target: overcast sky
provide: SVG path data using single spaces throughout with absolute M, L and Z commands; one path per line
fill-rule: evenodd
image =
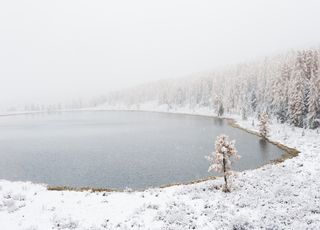
M 8 105 L 20 103 L 43 103 L 64 101 L 83 96 L 90 97 L 105 93 L 110 90 L 124 88 L 144 82 L 164 78 L 179 77 L 196 72 L 208 70 L 225 65 L 244 61 L 294 48 L 319 45 L 320 37 L 320 0 L 314 0 L 233 0 L 193 0 L 157 0 L 117 0 L 111 1 L 101 0 L 0 0 L 0 105 Z

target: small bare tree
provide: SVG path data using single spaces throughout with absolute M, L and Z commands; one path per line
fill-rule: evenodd
M 239 159 L 240 157 L 241 156 L 237 155 L 237 151 L 234 145 L 235 145 L 235 141 L 230 141 L 228 136 L 227 136 L 223 134 L 219 136 L 218 136 L 215 143 L 215 152 L 212 153 L 212 155 L 206 157 L 210 162 L 211 164 L 208 170 L 209 172 L 212 171 L 216 171 L 220 173 L 223 173 L 225 183 L 223 191 L 226 192 L 230 192 L 230 189 L 228 185 L 228 178 L 231 174 L 232 173 L 231 168 L 232 160 L 235 159 Z
M 264 112 L 259 115 L 259 132 L 262 138 L 263 137 L 265 140 L 268 136 L 269 131 L 268 122 L 269 124 L 268 114 L 265 112 Z

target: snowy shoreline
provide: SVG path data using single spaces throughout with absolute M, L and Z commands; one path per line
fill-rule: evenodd
M 304 130 L 304 136 L 301 129 L 278 124 L 271 124 L 270 140 L 297 149 L 301 152 L 298 156 L 277 164 L 268 164 L 256 169 L 239 172 L 233 183 L 233 190 L 230 194 L 226 194 L 217 189 L 222 183 L 221 178 L 185 185 L 172 186 L 164 188 L 153 188 L 142 191 L 108 192 L 102 192 L 48 191 L 46 186 L 29 182 L 12 182 L 0 179 L 0 221 L 2 229 L 147 229 L 254 229 L 258 228 L 281 229 L 319 229 L 320 223 L 320 165 L 320 148 L 319 144 L 320 136 L 313 130 Z M 187 108 L 172 112 L 191 115 L 214 116 L 210 110 L 187 111 Z M 252 127 L 249 121 L 242 121 L 238 115 L 224 117 L 234 119 L 240 127 L 256 132 L 256 127 Z M 156 108 L 150 105 L 140 106 L 139 111 L 158 112 L 168 112 L 166 108 Z M 112 108 L 101 108 L 85 109 L 88 110 L 109 110 Z
M 151 103 L 149 103 L 142 106 L 147 108 L 144 109 L 129 109 L 125 107 L 88 108 L 78 109 L 61 110 L 53 111 L 35 111 L 17 112 L 4 114 L 0 114 L 0 116 L 30 115 L 36 114 L 49 113 L 75 112 L 98 111 L 115 111 L 138 112 L 161 113 L 171 114 L 175 114 L 193 116 L 199 116 L 206 117 L 223 119 L 227 121 L 229 125 L 235 128 L 240 129 L 253 135 L 260 137 L 259 133 L 250 129 L 241 126 L 235 117 L 235 115 L 229 115 L 220 117 L 214 114 L 209 110 L 204 110 L 200 112 L 196 111 L 192 112 L 186 109 L 179 110 L 164 110 L 164 108 L 157 109 L 157 107 Z M 76 191 L 81 192 L 85 191 L 100 192 L 124 192 L 124 190 L 108 188 L 106 187 L 101 188 L 81 187 L 73 187 L 61 185 L 62 186 L 54 186 L 46 185 L 49 191 Z M 295 149 L 284 145 L 278 142 L 267 139 L 267 141 L 275 145 L 279 148 L 285 152 L 278 158 L 274 160 L 267 163 L 268 164 L 280 163 L 286 160 L 298 155 L 299 151 Z M 209 176 L 204 178 L 203 178 L 186 182 L 168 184 L 164 184 L 156 187 L 149 187 L 152 188 L 166 188 L 174 186 L 183 185 L 188 185 L 202 182 L 215 179 L 221 176 Z M 131 190 L 137 192 L 141 192 L 147 190 L 148 189 Z M 265 165 L 260 166 L 254 169 L 262 167 L 267 164 L 263 164 Z M 256 123 L 259 121 L 255 121 Z

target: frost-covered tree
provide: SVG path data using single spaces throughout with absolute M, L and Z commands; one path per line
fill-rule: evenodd
M 274 111 L 276 119 L 282 123 L 286 122 L 288 119 L 288 96 L 289 84 L 288 84 L 290 80 L 291 70 L 288 64 L 285 63 L 281 68 L 280 73 L 278 77 L 275 82 L 274 88 L 274 95 L 273 102 L 275 110 Z
M 318 89 L 318 84 L 320 84 L 316 81 L 320 81 L 315 77 L 312 77 L 311 79 L 310 90 L 308 101 L 308 118 L 307 116 L 308 122 L 308 126 L 313 129 L 318 127 L 320 122 L 319 119 L 320 119 L 319 115 L 320 111 L 320 107 L 319 102 L 320 102 L 319 97 L 320 99 L 320 92 L 319 94 L 320 89 Z
M 218 106 L 218 116 L 223 116 L 224 112 L 224 108 L 222 102 L 220 102 Z
M 255 90 L 252 90 L 250 100 L 250 105 L 252 112 L 255 112 L 256 111 L 257 103 L 257 99 L 256 95 Z
M 269 120 L 268 115 L 266 112 L 264 112 L 259 115 L 259 135 L 260 133 L 261 137 L 266 138 L 268 137 L 269 130 L 268 121 Z
M 208 170 L 209 172 L 212 171 L 216 171 L 223 174 L 225 183 L 223 191 L 227 192 L 231 192 L 228 184 L 228 179 L 231 174 L 231 166 L 233 159 L 237 159 L 241 156 L 237 155 L 237 151 L 235 147 L 235 141 L 230 141 L 228 136 L 227 136 L 223 134 L 219 136 L 218 136 L 215 143 L 215 152 L 212 153 L 212 155 L 206 157 L 210 162 L 211 164 Z
M 247 120 L 247 113 L 245 108 L 242 108 L 241 113 L 242 120 Z
M 308 127 L 314 129 L 319 127 L 320 125 L 320 74 L 319 67 L 318 52 L 314 51 L 312 59 L 309 64 L 311 66 L 310 69 L 309 91 L 307 104 L 307 112 L 308 110 L 307 118 Z
M 304 100 L 304 76 L 302 68 L 299 66 L 297 66 L 293 73 L 293 74 L 289 91 L 289 116 L 291 124 L 298 127 L 303 127 L 303 123 L 304 107 L 305 107 Z

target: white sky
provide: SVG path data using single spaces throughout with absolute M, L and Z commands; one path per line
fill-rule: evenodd
M 319 45 L 320 37 L 320 0 L 314 0 L 209 0 L 160 0 L 117 0 L 111 1 L 101 0 L 0 0 L 0 105 L 8 105 L 20 103 L 48 103 L 64 101 L 79 97 L 90 97 L 105 93 L 110 90 L 122 88 L 145 82 L 163 78 L 178 77 L 232 63 L 236 63 L 293 48 L 304 46 Z

